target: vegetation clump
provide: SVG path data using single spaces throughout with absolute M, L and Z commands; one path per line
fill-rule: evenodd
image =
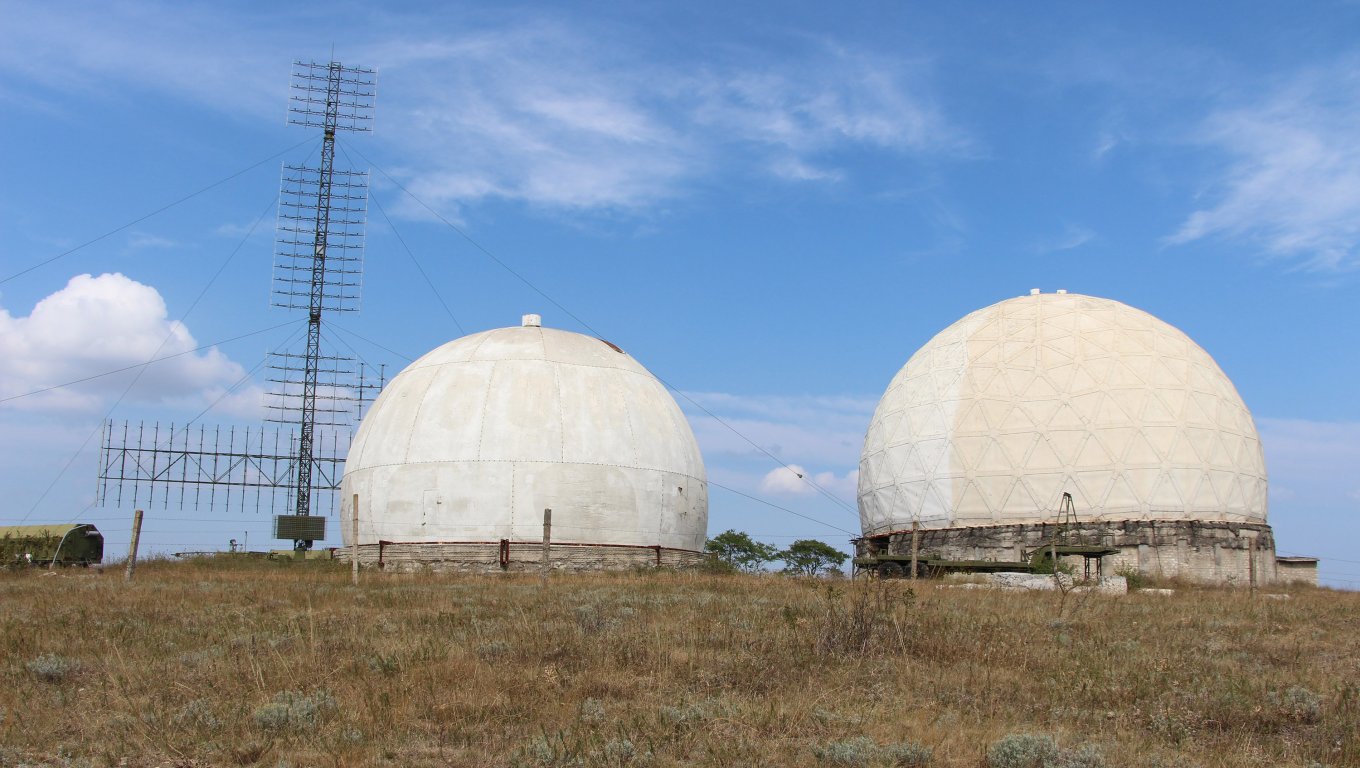
M 882 745 L 865 736 L 833 741 L 814 750 L 814 754 L 822 764 L 846 768 L 873 768 L 877 766 L 893 766 L 901 768 L 915 768 L 930 765 L 933 753 L 930 748 L 910 742 L 904 742 Z
M 987 751 L 987 768 L 1104 768 L 1105 762 L 1100 750 L 1092 745 L 1083 745 L 1073 749 L 1061 749 L 1054 738 L 1045 734 L 1010 734 L 993 743 Z
M 1323 703 L 1322 697 L 1302 686 L 1292 686 L 1281 692 L 1272 694 L 1271 698 L 1281 712 L 1287 719 L 1301 723 L 1309 724 L 1318 722 L 1321 718 Z
M 338 706 L 334 698 L 329 692 L 322 690 L 309 694 L 292 691 L 284 691 L 276 694 L 272 701 L 256 709 L 254 713 L 255 722 L 261 729 L 269 731 L 305 731 L 313 729 L 320 723 L 331 716 Z
M 26 667 L 29 672 L 38 679 L 48 683 L 60 683 L 75 674 L 81 669 L 80 663 L 76 660 L 49 653 L 38 656 L 27 663 Z

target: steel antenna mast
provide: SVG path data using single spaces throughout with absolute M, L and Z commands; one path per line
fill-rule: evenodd
M 307 331 L 305 350 L 269 352 L 267 421 L 298 428 L 295 436 L 278 427 L 214 428 L 152 424 L 106 424 L 98 474 L 98 498 L 102 504 L 162 505 L 274 511 L 274 537 L 292 541 L 296 551 L 326 538 L 324 505 L 333 511 L 351 428 L 360 419 L 373 391 L 381 389 L 386 375 L 378 368 L 376 385 L 361 359 L 326 352 L 322 332 L 324 314 L 359 309 L 367 197 L 367 173 L 335 167 L 336 138 L 339 131 L 370 132 L 376 95 L 374 70 L 328 63 L 294 61 L 287 118 L 290 124 L 322 129 L 321 159 L 318 165 L 282 164 L 272 294 L 273 305 L 306 313 Z
M 279 263 L 276 267 L 276 304 L 302 309 L 303 277 L 306 281 L 307 337 L 303 363 L 298 421 L 297 469 L 293 515 L 310 517 L 317 416 L 317 390 L 323 364 L 335 359 L 322 357 L 321 342 L 323 312 L 357 309 L 367 178 L 363 172 L 339 171 L 335 168 L 335 147 L 337 131 L 370 132 L 376 81 L 374 70 L 347 66 L 335 61 L 324 64 L 295 61 L 288 121 L 292 124 L 323 129 L 320 165 L 315 168 L 285 165 L 283 190 L 280 203 Z M 307 234 L 311 235 L 309 260 L 301 250 Z

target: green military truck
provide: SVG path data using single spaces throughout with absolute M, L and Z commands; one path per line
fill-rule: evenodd
M 0 567 L 37 566 L 54 564 L 87 566 L 101 563 L 103 555 L 103 536 L 93 524 L 48 524 L 17 526 L 0 526 Z

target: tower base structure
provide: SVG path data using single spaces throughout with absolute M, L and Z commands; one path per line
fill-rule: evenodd
M 1000 525 L 918 530 L 919 557 L 953 561 L 1023 562 L 1036 550 L 1062 535 L 1067 542 L 1107 547 L 1118 552 L 1104 557 L 1100 567 L 1106 575 L 1129 573 L 1208 584 L 1249 587 L 1294 583 L 1317 583 L 1315 558 L 1277 558 L 1273 533 L 1269 525 L 1259 524 L 1173 520 L 1131 520 L 1123 521 L 1085 521 L 1063 527 L 1050 523 Z M 857 558 L 884 554 L 909 555 L 912 549 L 912 530 L 899 530 L 868 534 L 855 541 Z M 1082 556 L 1060 557 L 1082 572 Z

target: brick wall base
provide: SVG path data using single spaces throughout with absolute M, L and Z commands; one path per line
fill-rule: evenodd
M 402 572 L 423 571 L 481 573 L 508 571 L 513 572 L 538 572 L 542 566 L 542 542 L 485 542 L 385 543 L 359 546 L 360 567 Z M 550 569 L 566 572 L 652 568 L 692 568 L 704 564 L 708 557 L 706 553 L 652 546 L 626 546 L 554 543 L 550 547 Z M 351 556 L 348 546 L 335 549 L 335 557 L 348 563 Z

